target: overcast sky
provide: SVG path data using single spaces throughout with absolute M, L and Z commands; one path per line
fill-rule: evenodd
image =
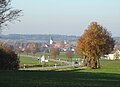
M 15 22 L 14 24 L 10 24 L 8 29 L 4 30 L 3 33 L 4 34 L 15 34 L 13 33 L 22 34 L 56 34 L 71 35 L 75 35 L 79 36 L 83 34 L 84 30 L 87 28 L 90 23 L 90 22 L 95 21 L 102 25 L 102 26 L 107 28 L 107 30 L 111 32 L 113 36 L 120 36 L 120 0 L 12 0 L 12 4 L 11 6 L 18 9 L 22 9 L 23 11 L 23 16 L 20 18 L 21 22 Z

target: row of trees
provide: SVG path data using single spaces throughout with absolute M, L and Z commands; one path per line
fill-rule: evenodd
M 59 56 L 60 53 L 59 48 L 52 48 L 50 52 L 54 59 L 55 58 L 58 56 Z M 74 56 L 74 52 L 70 50 L 68 50 L 65 54 L 67 59 L 70 60 L 72 60 L 70 59 Z
M 21 48 L 23 47 L 16 46 L 14 49 L 17 54 L 26 53 L 27 55 L 30 54 L 34 56 L 35 56 L 35 55 L 38 51 L 39 50 L 38 45 L 37 43 L 30 43 L 29 46 L 25 47 L 27 48 Z

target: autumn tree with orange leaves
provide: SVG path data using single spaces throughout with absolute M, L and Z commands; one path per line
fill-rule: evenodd
M 82 55 L 84 59 L 84 62 L 86 66 L 90 66 L 92 68 L 100 68 L 100 63 L 99 61 L 101 56 L 102 56 L 109 53 L 113 50 L 114 45 L 114 41 L 113 38 L 112 38 L 110 33 L 104 28 L 96 22 L 92 22 L 89 26 L 87 30 L 85 30 L 84 34 L 78 39 L 77 44 L 77 50 L 78 54 Z

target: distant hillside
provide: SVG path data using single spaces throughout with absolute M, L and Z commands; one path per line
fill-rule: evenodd
M 0 39 L 7 40 L 28 40 L 37 41 L 35 40 L 40 41 L 49 41 L 50 37 L 51 36 L 52 37 L 54 41 L 60 41 L 67 40 L 72 41 L 76 41 L 78 37 L 76 36 L 74 36 L 70 35 L 72 36 L 62 35 L 52 34 L 54 35 L 42 34 L 10 34 L 8 35 L 1 35 Z
M 120 40 L 120 37 L 113 37 L 115 41 L 116 40 Z
M 7 35 L 2 35 L 1 34 L 0 39 L 5 40 L 23 40 L 36 41 L 43 41 L 41 42 L 46 41 L 44 42 L 49 41 L 51 35 L 51 37 L 52 37 L 54 41 L 62 41 L 66 40 L 71 41 L 75 41 L 80 37 L 72 35 L 70 36 L 66 35 L 62 35 L 52 34 L 53 35 L 45 34 L 11 34 Z M 112 37 L 116 40 L 120 40 L 120 37 Z

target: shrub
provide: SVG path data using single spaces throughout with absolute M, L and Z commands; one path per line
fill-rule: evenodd
M 0 70 L 18 70 L 19 68 L 19 59 L 17 55 L 18 54 L 14 54 L 16 53 L 9 48 L 7 47 L 0 47 Z

